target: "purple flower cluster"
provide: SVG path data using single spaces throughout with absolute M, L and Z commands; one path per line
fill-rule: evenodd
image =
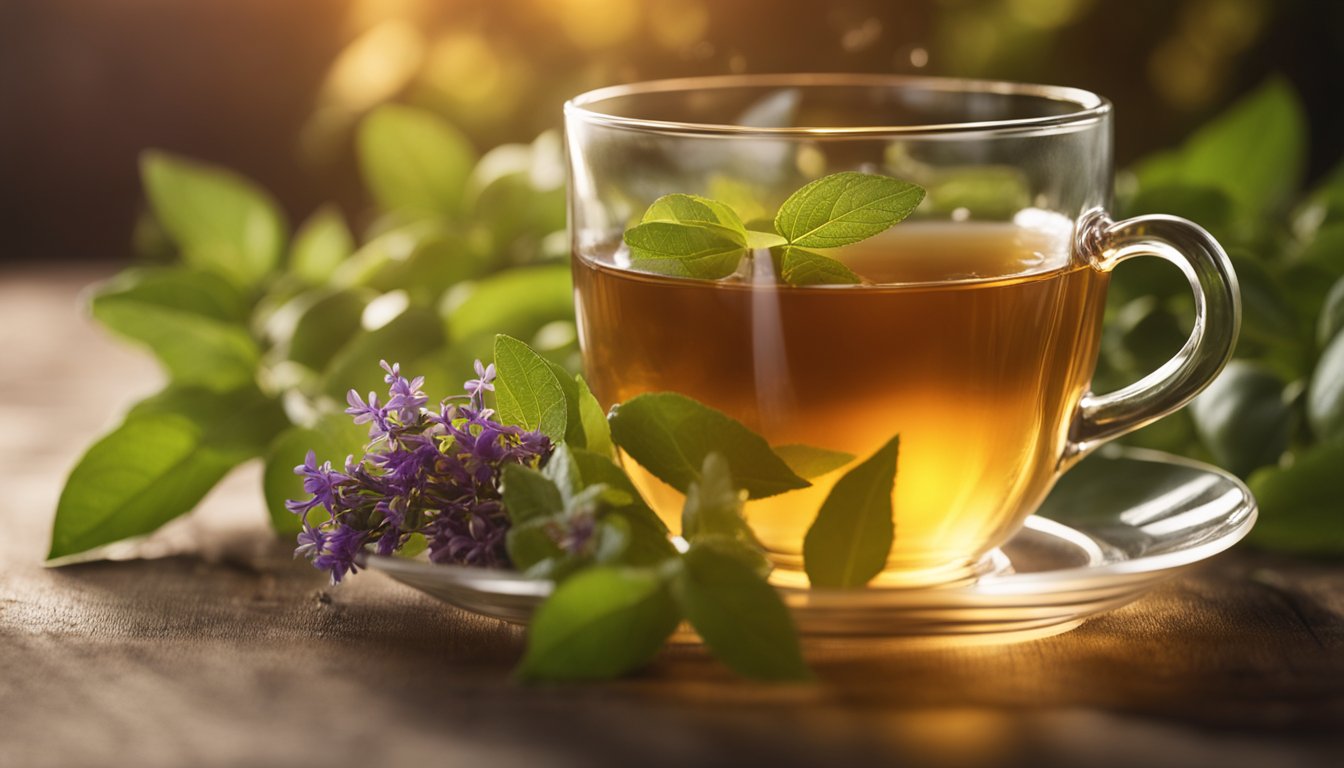
M 511 462 L 536 467 L 553 448 L 545 434 L 495 422 L 493 411 L 485 407 L 485 393 L 494 389 L 495 365 L 474 364 L 477 377 L 464 384 L 467 394 L 448 398 L 435 410 L 427 409 L 428 398 L 421 390 L 424 377 L 404 378 L 398 364 L 381 363 L 389 389 L 385 403 L 371 392 L 366 400 L 351 389 L 346 410 L 357 424 L 368 424 L 370 441 L 360 461 L 348 457 L 343 469 L 334 469 L 329 461 L 319 464 L 312 450 L 295 472 L 304 478 L 303 488 L 310 498 L 286 502 L 288 509 L 303 518 L 296 554 L 310 558 L 317 568 L 330 572 L 333 583 L 358 570 L 358 556 L 371 543 L 383 556 L 399 550 L 417 533 L 425 538 L 431 561 L 495 567 L 508 564 L 504 541 L 509 522 L 499 495 L 500 468 Z M 315 522 L 311 518 L 319 507 L 327 517 Z

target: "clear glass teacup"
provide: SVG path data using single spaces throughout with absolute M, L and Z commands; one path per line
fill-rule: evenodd
M 954 582 L 974 574 L 985 555 L 1017 532 L 1064 471 L 1097 446 L 1181 408 L 1216 376 L 1233 350 L 1240 316 L 1237 281 L 1223 249 L 1198 225 L 1166 215 L 1112 221 L 1107 215 L 1112 189 L 1111 104 L 1097 95 L 1070 88 L 979 81 L 870 75 L 763 75 L 670 80 L 600 89 L 566 104 L 571 236 L 580 341 L 589 385 L 605 407 L 651 391 L 675 391 L 722 410 L 762 434 L 773 445 L 808 444 L 865 457 L 898 433 L 900 450 L 893 502 L 896 535 L 879 584 L 916 586 Z M 763 228 L 786 197 L 813 179 L 843 171 L 887 175 L 919 184 L 927 193 L 911 217 L 881 234 L 826 252 L 861 280 L 855 284 L 790 285 L 780 279 L 778 259 L 752 252 L 731 275 L 711 280 L 648 273 L 633 262 L 622 235 L 658 197 L 678 193 L 705 196 L 730 206 L 741 220 Z M 1149 376 L 1114 393 L 1092 393 L 1109 272 L 1134 256 L 1155 256 L 1176 265 L 1189 279 L 1196 308 L 1192 335 L 1176 356 Z M 801 555 L 804 535 L 840 471 L 818 477 L 808 489 L 750 502 L 745 512 L 785 583 L 803 583 Z M 677 530 L 681 496 L 628 461 L 632 476 L 661 517 Z

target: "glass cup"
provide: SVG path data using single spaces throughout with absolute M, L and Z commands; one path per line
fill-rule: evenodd
M 1061 473 L 1099 445 L 1181 408 L 1216 376 L 1232 352 L 1241 316 L 1236 278 L 1224 251 L 1206 231 L 1186 220 L 1158 214 L 1114 222 L 1107 215 L 1113 187 L 1111 105 L 1098 95 L 1071 88 L 979 81 L 873 75 L 767 75 L 682 79 L 603 88 L 565 104 L 570 186 L 570 224 L 580 346 L 590 387 L 605 407 L 649 391 L 678 391 L 736 417 L 775 445 L 806 444 L 866 457 L 898 433 L 900 449 L 893 501 L 896 537 L 878 584 L 922 586 L 968 579 L 1038 506 Z M 766 229 L 781 201 L 813 179 L 841 170 L 884 174 L 920 184 L 927 196 L 910 218 L 876 237 L 828 252 L 864 279 L 860 284 L 790 286 L 778 279 L 770 253 L 757 251 L 728 279 L 695 281 L 634 270 L 622 237 L 656 198 L 673 193 L 699 194 L 728 204 L 751 229 Z M 1196 308 L 1192 335 L 1174 358 L 1141 380 L 1113 393 L 1092 393 L 1109 274 L 1121 261 L 1149 255 L 1175 264 L 1189 280 Z M 842 469 L 815 478 L 809 489 L 749 502 L 745 512 L 785 583 L 804 583 L 801 552 L 805 533 Z M 628 461 L 639 489 L 674 531 L 679 528 L 681 496 Z

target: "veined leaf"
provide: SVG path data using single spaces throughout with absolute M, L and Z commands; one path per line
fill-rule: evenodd
M 744 238 L 739 239 L 723 228 L 664 221 L 653 221 L 641 224 L 626 231 L 624 239 L 631 251 L 631 264 L 637 269 L 669 276 L 705 279 L 721 279 L 735 272 L 745 252 Z
M 696 225 L 715 230 L 741 245 L 746 245 L 748 236 L 747 231 L 735 212 L 729 206 L 714 200 L 689 194 L 672 194 L 661 197 L 649 206 L 640 223 L 665 222 Z
M 146 400 L 132 410 L 120 426 L 94 443 L 74 467 L 61 494 L 54 523 L 49 559 L 66 558 L 120 540 L 149 533 L 196 506 L 206 493 L 236 465 L 261 452 L 284 420 L 276 405 L 252 388 L 224 394 L 206 391 L 170 389 Z
M 764 439 L 724 413 L 675 393 L 663 392 L 640 395 L 614 408 L 610 420 L 614 441 L 636 461 L 660 479 L 684 493 L 691 482 L 697 479 L 706 456 L 711 452 L 719 452 L 727 459 L 733 478 L 755 499 L 809 486 L 808 482 L 794 473 L 770 448 Z
M 862 279 L 841 262 L 833 258 L 800 248 L 789 246 L 785 246 L 781 259 L 781 276 L 788 284 L 797 286 L 835 284 L 858 284 Z
M 855 172 L 841 172 L 815 180 L 791 195 L 781 206 L 775 218 L 775 229 L 793 245 L 808 248 L 835 247 L 855 243 L 881 232 L 905 219 L 923 200 L 924 190 L 917 185 L 889 177 Z
M 497 417 L 502 423 L 516 425 L 531 430 L 539 430 L 556 441 L 563 440 L 566 433 L 567 403 L 559 378 L 546 361 L 521 341 L 502 334 L 496 337 L 494 349 L 497 372 L 495 391 Z

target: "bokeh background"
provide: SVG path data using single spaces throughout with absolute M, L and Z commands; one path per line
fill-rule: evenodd
M 160 147 L 234 168 L 272 190 L 294 220 L 330 199 L 356 220 L 368 204 L 355 170 L 350 128 L 372 105 L 396 99 L 435 108 L 463 128 L 480 149 L 530 138 L 559 124 L 561 102 L 581 90 L 622 81 L 707 73 L 794 71 L 915 72 L 1035 81 L 1084 87 L 1107 95 L 1117 106 L 1117 153 L 1122 164 L 1176 141 L 1272 73 L 1283 73 L 1301 95 L 1311 126 L 1308 180 L 1320 178 L 1344 153 L 1340 76 L 1344 71 L 1344 3 L 1327 0 L 952 0 L 921 2 L 888 0 L 308 0 L 2 0 L 0 9 L 0 259 L 40 264 L 130 260 L 133 227 L 143 206 L 135 162 L 142 148 Z

